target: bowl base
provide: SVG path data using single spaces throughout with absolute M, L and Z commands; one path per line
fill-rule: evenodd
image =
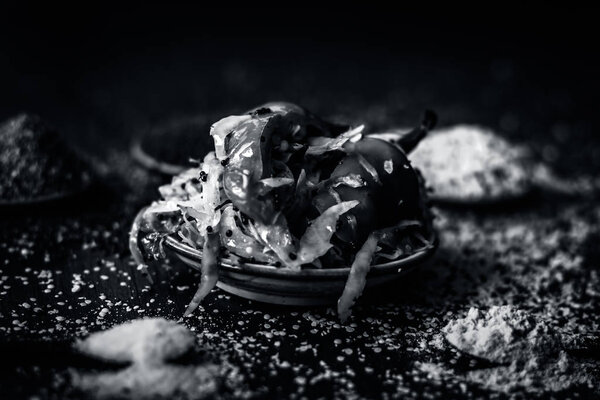
M 228 293 L 247 299 L 271 304 L 295 306 L 306 306 L 331 305 L 335 303 L 335 298 L 319 297 L 301 297 L 290 295 L 280 295 L 255 292 L 238 287 L 219 281 L 216 286 Z

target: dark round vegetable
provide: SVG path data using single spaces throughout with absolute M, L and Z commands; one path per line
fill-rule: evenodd
M 362 242 L 374 230 L 389 226 L 402 219 L 413 218 L 419 215 L 420 188 L 417 175 L 403 151 L 397 146 L 381 140 L 367 137 L 352 145 L 352 151 L 339 164 L 331 174 L 331 178 L 343 177 L 353 173 L 361 176 L 365 182 L 366 186 L 355 188 L 341 185 L 334 188 L 330 186 L 323 187 L 312 202 L 320 213 L 340 201 L 358 200 L 360 204 L 348 212 L 341 220 L 340 226 L 336 234 L 342 240 L 348 242 Z

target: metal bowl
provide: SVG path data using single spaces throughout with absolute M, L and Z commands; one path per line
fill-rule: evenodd
M 262 264 L 250 263 L 235 265 L 229 259 L 221 259 L 219 278 L 217 286 L 227 292 L 244 298 L 272 304 L 287 305 L 326 305 L 335 303 L 343 291 L 350 269 L 349 267 L 337 268 L 291 270 Z M 433 246 L 406 257 L 385 263 L 372 265 L 367 277 L 366 290 L 372 289 L 397 279 L 429 260 L 437 248 L 438 242 L 436 237 L 433 233 L 429 239 Z M 201 270 L 202 251 L 193 248 L 174 237 L 168 237 L 165 243 L 165 248 L 190 267 Z

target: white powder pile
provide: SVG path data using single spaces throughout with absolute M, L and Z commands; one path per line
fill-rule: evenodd
M 516 310 L 509 306 L 493 306 L 487 311 L 481 311 L 476 308 L 472 307 L 465 318 L 450 321 L 444 329 L 447 341 L 462 351 L 487 360 L 499 363 L 509 362 L 523 353 L 542 350 L 547 354 L 557 352 L 560 344 L 559 340 L 544 323 L 537 323 L 524 311 Z
M 522 311 L 509 306 L 493 307 L 486 311 L 471 307 L 466 317 L 450 321 L 443 330 L 447 341 L 463 352 L 500 364 L 496 367 L 472 370 L 466 373 L 467 380 L 496 391 L 507 392 L 519 389 L 533 392 L 537 390 L 561 391 L 578 384 L 592 389 L 596 388 L 598 383 L 593 372 L 595 365 L 587 360 L 573 359 L 564 351 L 561 336 L 557 334 L 545 323 Z
M 86 354 L 106 360 L 121 362 L 130 362 L 140 364 L 159 364 L 179 356 L 192 348 L 195 342 L 195 337 L 187 328 L 172 321 L 160 318 L 146 318 L 131 321 L 116 326 L 111 329 L 90 335 L 87 339 L 77 342 L 76 346 L 78 350 Z
M 427 182 L 434 190 L 433 197 L 450 201 L 493 201 L 521 196 L 529 190 L 532 184 L 529 175 L 530 166 L 527 149 L 509 143 L 489 129 L 466 125 L 460 125 L 435 132 L 424 139 L 410 155 L 411 162 L 421 170 Z
M 132 398 L 141 399 L 156 398 L 203 399 L 214 395 L 217 389 L 217 368 L 212 365 L 195 365 L 189 366 L 169 364 L 168 360 L 173 359 L 191 350 L 196 342 L 193 334 L 186 328 L 174 322 L 159 318 L 151 318 L 131 321 L 106 331 L 93 334 L 86 339 L 77 343 L 76 347 L 84 353 L 104 360 L 120 362 L 132 362 L 131 366 L 117 372 L 89 373 L 84 374 L 74 373 L 72 377 L 74 386 L 93 398 Z

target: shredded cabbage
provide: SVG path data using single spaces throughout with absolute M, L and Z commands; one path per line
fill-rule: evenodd
M 341 321 L 345 322 L 350 315 L 350 310 L 357 298 L 361 295 L 366 283 L 366 277 L 371 267 L 371 262 L 377 248 L 378 236 L 373 232 L 367 239 L 361 248 L 357 253 L 351 267 L 344 290 L 338 301 L 337 310 Z
M 201 267 L 201 281 L 198 288 L 186 310 L 184 313 L 184 317 L 190 314 L 196 309 L 197 309 L 203 299 L 215 286 L 218 280 L 218 264 L 220 245 L 220 237 L 218 233 L 214 232 L 212 233 L 207 233 L 205 237 Z
M 307 150 L 306 154 L 310 156 L 318 156 L 330 151 L 342 150 L 344 145 L 349 141 L 354 143 L 362 138 L 362 132 L 364 129 L 364 125 L 361 125 L 344 133 L 338 136 L 331 138 L 319 138 L 317 145 L 309 146 Z
M 318 258 L 322 256 L 333 246 L 330 242 L 332 236 L 336 230 L 336 225 L 340 216 L 356 206 L 360 203 L 356 200 L 339 203 L 327 209 L 318 217 L 311 222 L 301 239 L 298 254 L 298 259 L 301 264 L 306 264 L 311 263 Z

